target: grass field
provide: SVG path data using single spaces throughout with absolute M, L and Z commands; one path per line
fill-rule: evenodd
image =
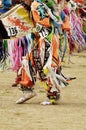
M 45 106 L 40 105 L 41 102 L 46 99 L 46 95 L 43 88 L 41 87 L 36 86 L 35 91 L 36 89 L 37 95 L 37 96 L 23 104 L 20 105 L 15 103 L 18 98 L 22 95 L 22 92 L 17 89 L 19 88 L 12 88 L 11 86 L 14 81 L 15 77 L 15 73 L 11 71 L 1 72 L 0 73 L 0 130 L 86 130 L 86 51 L 85 51 L 78 54 L 72 56 L 71 59 L 73 63 L 63 65 L 63 72 L 68 76 L 74 77 L 75 75 L 77 78 L 77 79 L 72 81 L 69 86 L 61 90 L 61 98 L 57 105 L 53 105 Z

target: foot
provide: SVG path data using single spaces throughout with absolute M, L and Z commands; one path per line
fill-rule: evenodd
M 12 87 L 17 87 L 18 83 L 14 83 L 13 82 Z
M 41 102 L 41 105 L 52 105 L 52 103 L 48 100 Z
M 24 93 L 24 94 L 21 98 L 16 101 L 16 104 L 21 104 L 30 99 L 34 97 L 35 95 L 36 97 L 36 93 L 34 92 L 28 92 Z
M 49 99 L 42 102 L 41 105 L 55 105 L 59 102 L 60 96 L 59 94 L 59 98 L 58 96 L 57 100 L 53 99 Z

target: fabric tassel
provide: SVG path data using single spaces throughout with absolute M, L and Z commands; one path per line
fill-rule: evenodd
M 63 63 L 64 59 L 67 49 L 67 34 L 65 30 L 64 31 L 64 48 L 61 60 Z

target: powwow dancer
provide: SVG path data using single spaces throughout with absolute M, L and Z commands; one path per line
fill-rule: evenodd
M 36 30 L 35 37 L 34 37 L 37 43 L 34 46 L 32 41 L 31 45 L 32 44 L 29 52 L 26 57 L 22 60 L 22 66 L 19 71 L 19 74 L 21 74 L 21 80 L 19 83 L 21 84 L 21 88 L 23 92 L 23 96 L 16 102 L 18 104 L 23 103 L 36 95 L 33 89 L 35 84 L 35 80 L 36 80 L 38 76 L 39 78 L 43 83 L 45 89 L 47 93 L 48 101 L 45 101 L 41 103 L 45 105 L 48 104 L 55 104 L 58 100 L 60 97 L 60 89 L 59 85 L 63 84 L 67 85 L 68 83 L 65 77 L 64 78 L 61 72 L 61 60 L 59 54 L 59 34 L 58 29 L 60 26 L 60 24 L 58 24 L 58 20 L 53 13 L 56 13 L 54 12 L 52 13 L 49 7 L 43 2 L 38 0 L 34 0 L 31 4 L 31 9 L 34 22 Z M 56 27 L 58 28 L 55 28 Z
M 70 34 L 68 38 L 70 46 L 70 51 L 72 52 L 74 48 L 71 47 L 75 46 L 73 47 L 77 47 L 77 50 L 80 51 L 84 48 L 86 48 L 86 44 L 85 39 L 86 35 L 83 30 L 82 27 L 83 29 L 82 25 L 83 27 L 83 22 L 81 21 L 81 17 L 79 15 L 79 11 L 78 13 L 79 7 L 78 3 L 79 5 L 81 2 L 82 7 L 81 7 L 83 10 L 83 5 L 84 1 L 82 0 L 74 0 L 74 1 L 70 0 L 69 1 L 67 6 L 66 4 L 66 7 L 64 9 L 65 14 L 69 17 L 71 29 L 70 30 Z M 74 2 L 75 1 L 76 1 L 76 3 Z M 72 44 L 73 46 L 71 46 Z M 84 15 L 84 12 L 83 13 Z

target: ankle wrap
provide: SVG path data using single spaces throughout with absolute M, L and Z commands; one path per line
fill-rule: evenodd
M 21 86 L 21 90 L 24 91 L 33 91 L 34 88 L 29 87 Z
M 52 92 L 48 91 L 47 96 L 49 99 L 49 100 L 53 100 L 53 98 L 56 102 L 60 97 L 60 91 L 56 92 L 58 91 L 54 91 Z

